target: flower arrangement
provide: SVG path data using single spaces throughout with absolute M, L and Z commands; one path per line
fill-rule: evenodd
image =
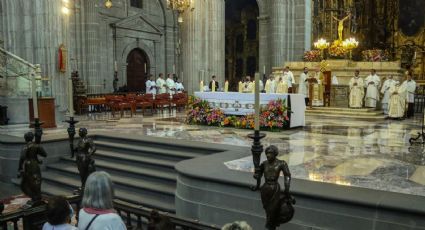
M 389 54 L 388 50 L 374 49 L 370 49 L 372 50 L 366 50 L 362 51 L 362 57 L 364 61 L 375 62 L 385 61 L 389 61 L 390 59 L 390 52 Z
M 254 129 L 254 114 L 250 114 L 243 116 L 225 115 L 221 109 L 211 108 L 208 102 L 194 97 L 189 97 L 189 108 L 186 112 L 186 121 L 188 124 L 227 127 L 231 127 L 247 129 Z M 285 128 L 289 122 L 288 112 L 290 112 L 286 104 L 286 100 L 279 99 L 270 101 L 267 105 L 261 108 L 259 122 L 260 120 L 260 128 L 267 130 L 274 131 L 281 130 Z
M 321 51 L 319 50 L 309 50 L 311 51 L 307 51 L 304 53 L 303 60 L 307 62 L 320 62 L 322 58 L 321 55 Z
M 330 56 L 337 58 L 344 58 L 348 50 L 344 49 L 343 45 L 342 47 L 342 42 L 338 40 L 335 40 L 332 44 L 328 50 Z

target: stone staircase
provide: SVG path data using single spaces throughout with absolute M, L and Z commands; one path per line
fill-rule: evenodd
M 326 117 L 333 118 L 331 117 L 340 118 L 346 118 L 367 119 L 374 120 L 385 119 L 385 115 L 384 117 L 382 110 L 376 110 L 372 108 L 363 108 L 355 109 L 349 108 L 327 107 L 314 107 L 312 108 L 307 108 L 306 111 L 306 115 L 315 116 Z
M 98 136 L 95 140 L 97 150 L 95 154 L 96 169 L 110 173 L 115 186 L 115 192 L 116 198 L 132 203 L 172 213 L 175 213 L 174 200 L 174 195 L 176 187 L 176 180 L 177 174 L 173 166 L 180 161 L 218 152 L 220 150 L 213 150 L 204 148 L 189 146 L 185 146 L 171 143 L 165 144 L 161 142 L 144 141 L 132 139 L 117 138 L 106 136 Z M 43 179 L 42 192 L 48 195 L 68 195 L 80 185 L 80 180 L 75 161 L 68 156 L 64 156 L 56 163 L 48 164 L 42 174 Z

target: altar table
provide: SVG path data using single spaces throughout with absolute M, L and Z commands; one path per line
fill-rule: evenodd
M 211 107 L 221 109 L 225 114 L 238 115 L 246 115 L 254 112 L 254 107 L 255 97 L 253 93 L 224 92 L 195 92 L 195 96 L 201 99 L 208 101 Z M 304 126 L 305 124 L 305 108 L 306 110 L 304 95 L 300 94 L 270 94 L 260 93 L 260 106 L 267 105 L 269 101 L 274 100 L 281 99 L 285 99 L 288 106 L 292 112 L 291 114 L 287 114 L 290 120 L 290 128 Z

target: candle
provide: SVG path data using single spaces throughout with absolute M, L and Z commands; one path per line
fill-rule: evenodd
M 173 74 L 177 73 L 176 72 L 176 67 L 174 63 L 173 65 Z
M 202 80 L 200 82 L 200 92 L 203 92 L 204 86 L 204 84 Z
M 114 70 L 116 73 L 117 69 L 117 63 L 118 62 L 114 61 Z
M 259 73 L 255 73 L 255 104 L 254 109 L 255 107 L 255 112 L 254 121 L 255 131 L 259 131 L 259 122 L 260 104 L 260 94 L 259 85 L 260 75 Z
M 33 107 L 34 119 L 38 119 L 39 117 L 38 108 L 38 104 L 36 88 L 36 80 L 34 75 L 32 75 L 32 99 Z
M 239 80 L 238 87 L 238 92 L 241 93 L 242 93 L 243 83 L 240 81 Z
M 225 81 L 224 90 L 226 92 L 228 92 L 228 88 L 229 84 L 227 80 Z
M 144 66 L 145 73 L 147 73 L 147 63 L 145 61 Z
M 70 117 L 73 117 L 74 115 L 73 97 L 73 87 L 72 80 L 71 77 L 68 81 L 68 90 L 69 96 L 68 94 L 69 104 L 69 111 Z
M 265 76 L 265 65 L 263 65 L 263 73 Z
M 212 87 L 211 91 L 214 92 L 216 91 L 215 80 L 213 80 L 212 83 Z

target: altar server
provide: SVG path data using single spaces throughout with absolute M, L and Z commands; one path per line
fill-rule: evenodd
M 268 80 L 266 81 L 265 88 L 266 93 L 275 93 L 276 87 L 276 83 L 274 79 L 274 76 L 272 75 L 270 75 Z
M 254 86 L 252 82 L 251 81 L 250 76 L 246 76 L 245 81 L 243 84 L 243 89 L 241 90 L 245 93 L 252 93 L 253 89 L 253 85 Z
M 281 77 L 280 76 L 279 81 L 277 84 L 276 93 L 281 94 L 287 94 L 288 92 L 288 85 L 286 80 L 285 80 Z
M 177 79 L 177 81 L 175 85 L 175 88 L 177 92 L 182 92 L 184 91 L 184 87 L 180 79 Z
M 408 104 L 407 112 L 406 117 L 409 118 L 414 116 L 414 99 L 416 88 L 416 83 L 412 78 L 412 72 L 408 71 L 407 74 L 407 79 L 403 82 L 402 87 L 404 88 L 406 95 L 406 101 Z
M 382 103 L 382 108 L 385 115 L 388 115 L 388 105 L 390 97 L 390 89 L 395 83 L 391 74 L 384 82 L 384 83 L 381 89 L 381 93 L 383 94 Z
M 146 82 L 146 94 L 156 94 L 156 83 L 153 75 L 150 75 L 150 79 L 147 81 Z
M 161 94 L 166 93 L 166 84 L 164 78 L 163 80 L 163 75 L 164 74 L 160 73 L 156 82 L 156 85 L 158 89 L 158 93 Z
M 352 108 L 361 108 L 363 103 L 364 91 L 363 87 L 364 85 L 363 80 L 359 75 L 359 70 L 356 70 L 355 72 L 355 76 L 352 78 L 351 79 L 349 83 L 350 90 L 349 101 L 349 107 Z
M 168 77 L 166 81 L 167 93 L 172 94 L 174 94 L 176 89 L 175 85 L 175 81 L 173 79 L 171 74 L 168 74 Z
M 305 66 L 303 72 L 300 76 L 299 81 L 299 88 L 298 93 L 304 95 L 306 106 L 308 103 L 308 82 L 307 82 L 309 77 L 308 72 L 308 68 L 306 67 Z
M 388 114 L 390 118 L 401 118 L 404 116 L 405 108 L 405 88 L 401 86 L 399 82 L 398 81 L 394 83 L 394 84 L 390 89 L 389 91 L 390 97 L 388 110 Z
M 292 84 L 296 82 L 294 82 L 294 77 L 292 72 L 289 70 L 289 66 L 286 66 L 284 70 L 283 80 L 285 80 L 287 82 L 288 90 L 291 94 L 292 90 Z
M 214 75 L 213 74 L 212 79 L 209 83 L 209 88 L 211 92 L 213 92 L 218 91 L 219 87 L 219 84 L 217 80 L 216 82 L 216 76 Z
M 371 73 L 365 80 L 365 88 L 367 89 L 366 93 L 365 102 L 365 107 L 374 108 L 376 108 L 377 101 L 379 101 L 379 93 L 380 79 L 378 75 L 376 74 L 376 70 L 372 69 L 371 72 Z

